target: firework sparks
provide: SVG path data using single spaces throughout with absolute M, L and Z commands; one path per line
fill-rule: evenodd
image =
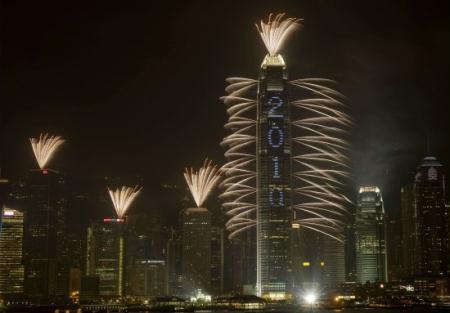
M 206 159 L 202 167 L 197 171 L 193 170 L 192 168 L 188 169 L 186 167 L 185 171 L 184 176 L 195 202 L 197 207 L 201 207 L 204 202 L 213 188 L 218 182 L 220 178 L 221 173 L 217 166 L 213 165 L 212 162 Z
M 350 116 L 345 113 L 345 105 L 341 102 L 344 96 L 326 85 L 334 81 L 321 78 L 307 78 L 290 81 L 290 90 L 302 92 L 301 99 L 289 102 L 293 114 L 290 123 L 292 130 L 293 167 L 292 178 L 294 182 L 293 193 L 293 222 L 305 228 L 342 241 L 345 222 L 349 215 L 348 209 L 352 204 L 342 191 L 344 181 L 348 178 L 349 160 L 347 153 L 349 144 L 344 138 L 353 124 Z M 248 78 L 232 77 L 225 80 L 230 84 L 225 88 L 227 95 L 221 98 L 225 105 L 229 118 L 225 126 L 228 133 L 221 144 L 227 148 L 225 155 L 227 162 L 222 168 L 225 177 L 221 184 L 223 207 L 229 219 L 226 226 L 232 238 L 256 225 L 257 199 L 256 145 L 257 139 L 257 92 L 258 80 Z M 257 29 L 271 57 L 277 55 L 283 43 L 291 31 L 296 28 L 300 19 L 291 18 L 283 19 L 283 14 L 274 16 L 270 14 L 268 23 L 261 22 Z
M 58 136 L 49 135 L 48 133 L 42 134 L 42 132 L 38 138 L 30 138 L 31 145 L 38 164 L 41 169 L 45 168 L 45 167 L 53 156 L 55 152 L 61 144 L 65 141 L 62 137 Z
M 227 107 L 227 111 L 229 118 L 225 128 L 230 134 L 223 139 L 222 143 L 227 149 L 225 156 L 229 161 L 221 167 L 225 177 L 220 186 L 223 191 L 220 197 L 223 201 L 223 206 L 229 219 L 226 226 L 230 233 L 229 237 L 232 238 L 242 232 L 255 226 L 256 224 L 256 160 L 255 156 L 256 146 L 256 94 L 257 80 L 246 78 L 233 77 L 226 80 L 229 84 L 226 89 L 228 95 L 221 98 Z
M 348 216 L 348 207 L 352 203 L 342 192 L 343 181 L 348 178 L 348 159 L 347 155 L 348 143 L 344 138 L 352 124 L 351 118 L 343 112 L 344 105 L 340 100 L 344 96 L 324 85 L 333 82 L 326 79 L 316 78 L 292 80 L 291 85 L 301 90 L 306 95 L 303 99 L 290 102 L 301 118 L 293 121 L 292 125 L 299 135 L 293 138 L 294 149 L 303 152 L 292 157 L 297 168 L 293 174 L 298 183 L 294 191 L 300 199 L 294 206 L 296 222 L 306 228 L 323 234 L 339 241 L 343 240 L 344 222 Z M 295 145 L 300 147 L 295 149 Z
M 301 19 L 293 18 L 288 18 L 283 20 L 284 14 L 278 14 L 272 19 L 273 15 L 269 14 L 269 19 L 267 23 L 261 20 L 260 25 L 256 24 L 255 25 L 268 51 L 270 56 L 275 56 L 281 48 L 282 45 L 289 34 L 293 30 L 298 26 Z
M 123 186 L 120 188 L 115 189 L 117 190 L 108 189 L 109 194 L 113 203 L 115 210 L 119 219 L 123 218 L 129 208 L 131 204 L 142 189 L 143 188 L 138 186 L 132 187 Z

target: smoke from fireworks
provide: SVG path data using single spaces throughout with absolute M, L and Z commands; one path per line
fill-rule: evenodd
M 58 136 L 49 135 L 48 133 L 42 134 L 42 132 L 38 138 L 30 138 L 31 145 L 36 159 L 38 164 L 41 169 L 45 168 L 45 167 L 53 156 L 58 147 L 65 141 L 62 137 Z
M 348 216 L 348 207 L 352 204 L 342 191 L 343 183 L 348 176 L 348 159 L 347 155 L 348 143 L 344 138 L 352 124 L 350 117 L 344 113 L 345 106 L 340 100 L 343 95 L 324 85 L 333 82 L 327 79 L 312 78 L 294 80 L 289 83 L 291 87 L 302 92 L 302 99 L 290 102 L 292 114 L 290 125 L 293 133 L 293 160 L 295 165 L 293 172 L 294 193 L 293 202 L 294 217 L 293 222 L 342 242 L 344 223 Z M 226 88 L 227 95 L 221 98 L 227 108 L 228 121 L 225 127 L 230 134 L 223 139 L 222 143 L 227 149 L 225 156 L 228 161 L 222 168 L 226 179 L 221 182 L 223 206 L 229 219 L 226 225 L 231 238 L 255 226 L 257 222 L 256 217 L 257 206 L 256 201 L 257 184 L 256 161 L 257 119 L 257 91 L 258 81 L 254 79 L 233 77 L 226 80 L 229 84 Z M 257 27 L 263 41 L 271 56 L 277 54 L 286 37 L 298 24 L 299 19 L 292 18 L 283 20 L 282 13 L 272 20 L 270 15 L 268 24 L 261 22 L 261 27 Z
M 184 176 L 195 202 L 197 207 L 201 207 L 204 202 L 213 188 L 218 182 L 220 178 L 221 174 L 220 170 L 207 159 L 206 159 L 202 167 L 197 171 L 193 170 L 192 168 L 188 169 L 186 167 L 185 171 Z
M 123 186 L 114 190 L 108 189 L 109 194 L 113 203 L 115 210 L 119 219 L 123 218 L 129 208 L 131 204 L 142 189 L 143 188 L 138 186 L 132 187 Z
M 273 20 L 272 18 L 273 14 L 269 14 L 269 19 L 267 23 L 261 20 L 260 25 L 256 24 L 255 25 L 271 57 L 278 54 L 279 50 L 291 31 L 295 29 L 299 24 L 300 19 L 292 18 L 283 19 L 284 14 L 277 14 Z

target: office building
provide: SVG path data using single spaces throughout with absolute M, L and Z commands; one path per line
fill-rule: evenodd
M 450 274 L 449 255 L 448 245 L 449 239 L 448 211 L 445 205 L 445 182 L 442 165 L 435 157 L 427 156 L 418 167 L 414 181 L 413 197 L 414 195 L 413 206 L 414 214 L 407 227 L 415 229 L 414 244 L 414 259 L 415 267 L 412 273 L 415 276 L 421 275 L 430 276 L 441 276 Z
M 23 249 L 24 216 L 23 212 L 11 208 L 3 207 L 0 212 L 1 213 L 0 220 L 0 297 L 11 294 L 20 294 L 24 292 L 24 282 Z
M 211 227 L 211 266 L 210 264 L 211 272 L 211 286 L 210 291 L 212 295 L 222 295 L 224 291 L 224 268 L 225 256 L 224 258 L 225 250 L 225 234 L 224 229 L 217 227 Z
M 206 293 L 210 293 L 211 281 L 211 216 L 208 210 L 204 208 L 189 208 L 183 213 L 182 230 L 182 265 L 183 287 L 185 295 L 196 295 L 199 289 Z
M 26 294 L 35 302 L 44 303 L 59 301 L 64 301 L 68 298 L 69 286 L 69 269 L 66 240 L 66 198 L 65 177 L 56 171 L 48 169 L 30 170 L 28 179 L 29 197 L 28 206 L 26 211 L 24 245 L 25 285 Z
M 167 272 L 168 287 L 169 295 L 179 296 L 183 296 L 183 284 L 182 261 L 182 252 L 183 254 L 181 233 L 172 229 L 168 242 L 167 240 L 166 256 Z
M 124 240 L 123 235 L 124 219 L 119 219 L 106 218 L 101 222 L 92 224 L 87 231 L 86 277 L 98 276 L 98 293 L 101 298 L 106 299 L 115 299 L 124 296 Z M 93 285 L 94 279 L 85 278 L 86 285 Z
M 130 279 L 129 294 L 138 297 L 144 298 L 165 296 L 169 295 L 168 290 L 167 277 L 166 260 L 142 260 L 130 270 Z
M 387 281 L 387 265 L 386 242 L 386 231 L 385 214 L 382 196 L 379 188 L 372 186 L 364 186 L 359 189 L 355 219 L 356 249 L 356 265 L 358 282 L 363 284 L 367 282 L 383 282 Z

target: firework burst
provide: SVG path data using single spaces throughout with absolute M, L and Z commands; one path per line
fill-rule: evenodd
M 221 98 L 226 105 L 229 118 L 225 128 L 230 134 L 222 140 L 222 146 L 226 147 L 225 157 L 229 161 L 221 167 L 225 177 L 220 186 L 223 191 L 220 197 L 223 202 L 222 204 L 229 219 L 226 226 L 230 233 L 230 238 L 234 237 L 240 233 L 256 225 L 256 159 L 255 155 L 256 147 L 256 94 L 257 80 L 246 78 L 233 77 L 226 80 L 229 84 L 225 91 L 229 94 Z
M 275 56 L 279 51 L 286 38 L 288 37 L 289 33 L 293 31 L 300 24 L 298 23 L 302 19 L 292 18 L 283 19 L 285 13 L 281 14 L 277 14 L 274 19 L 272 14 L 269 15 L 269 19 L 267 23 L 261 20 L 260 25 L 256 24 L 255 25 L 263 41 L 270 56 Z
M 119 219 L 122 219 L 126 213 L 132 203 L 142 189 L 143 188 L 138 186 L 132 187 L 123 186 L 114 190 L 108 188 L 108 191 L 114 206 L 116 212 Z
M 204 202 L 213 188 L 218 182 L 221 176 L 221 172 L 219 168 L 211 163 L 213 162 L 207 159 L 204 162 L 202 167 L 197 171 L 191 168 L 190 169 L 186 168 L 185 171 L 184 176 L 195 202 L 197 207 L 201 207 Z
M 31 145 L 36 159 L 38 164 L 41 169 L 45 168 L 48 163 L 53 156 L 58 147 L 66 141 L 62 137 L 58 136 L 49 135 L 48 133 L 42 134 L 42 132 L 38 138 L 30 138 Z
M 325 84 L 335 83 L 329 79 L 315 78 L 293 80 L 289 83 L 295 88 L 301 90 L 303 97 L 299 100 L 292 101 L 290 105 L 298 118 L 292 121 L 293 132 L 298 135 L 293 138 L 294 151 L 302 151 L 294 156 L 295 169 L 293 175 L 297 182 L 294 190 L 297 200 L 293 205 L 295 221 L 304 227 L 318 232 L 342 242 L 345 222 L 348 217 L 348 208 L 352 203 L 344 194 L 342 188 L 349 175 L 348 170 L 349 159 L 347 155 L 349 144 L 344 138 L 353 124 L 351 118 L 344 111 L 346 106 L 341 102 L 343 96 Z
M 343 187 L 349 175 L 348 143 L 345 138 L 352 125 L 351 117 L 345 113 L 346 107 L 343 102 L 344 97 L 327 85 L 335 82 L 321 78 L 307 78 L 290 81 L 290 94 L 301 93 L 300 98 L 289 103 L 293 115 L 289 123 L 292 130 L 293 168 L 292 172 L 293 190 L 293 223 L 340 241 L 343 241 L 343 228 L 349 215 L 348 208 L 353 204 L 344 194 Z M 227 149 L 225 155 L 227 162 L 222 168 L 225 177 L 221 184 L 223 207 L 229 219 L 226 225 L 231 238 L 257 225 L 257 173 L 256 168 L 257 116 L 257 94 L 258 80 L 249 78 L 231 77 L 226 80 L 229 84 L 226 88 L 227 95 L 221 98 L 225 105 L 229 118 L 225 126 L 229 134 L 220 143 Z M 283 19 L 284 14 L 278 14 L 273 19 L 271 14 L 267 23 L 261 22 L 258 31 L 271 57 L 275 56 L 291 31 L 297 26 L 300 19 L 293 18 Z

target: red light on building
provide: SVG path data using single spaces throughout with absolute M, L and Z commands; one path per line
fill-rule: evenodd
M 109 223 L 113 222 L 120 223 L 124 223 L 125 220 L 123 219 L 118 219 L 108 218 L 104 218 L 103 221 L 105 223 Z
M 48 170 L 44 169 L 43 168 L 42 173 L 43 175 L 47 175 L 48 174 Z

